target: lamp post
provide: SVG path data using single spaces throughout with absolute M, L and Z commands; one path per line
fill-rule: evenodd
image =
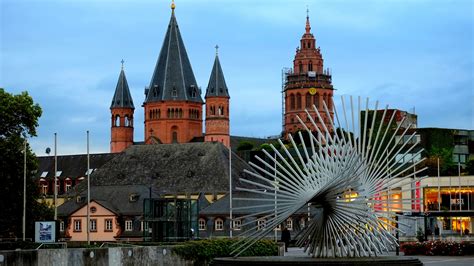
M 54 219 L 56 222 L 57 218 L 57 133 L 54 133 Z
M 229 143 L 229 220 L 230 218 L 229 235 L 231 239 L 233 236 L 233 224 L 232 217 L 233 219 L 232 202 L 232 169 L 231 171 L 232 163 L 231 165 L 232 151 Z
M 89 131 L 87 131 L 87 242 L 89 246 L 90 244 L 90 163 L 89 144 Z
M 24 154 L 24 173 L 23 177 L 24 181 L 23 188 L 23 210 L 22 225 L 22 229 L 23 241 L 25 241 L 26 233 L 26 153 L 27 145 L 27 141 L 25 138 L 24 144 L 24 148 L 23 152 Z

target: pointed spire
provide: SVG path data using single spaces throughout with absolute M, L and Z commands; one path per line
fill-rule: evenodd
M 125 75 L 124 68 L 124 61 L 122 58 L 121 65 L 121 70 L 112 101 L 110 108 L 130 108 L 134 109 L 134 106 L 132 98 L 129 89 L 128 83 Z
M 216 97 L 218 96 L 223 97 L 229 97 L 228 89 L 225 80 L 224 76 L 219 59 L 218 54 L 218 50 L 219 46 L 217 45 L 215 46 L 216 50 L 216 54 L 214 63 L 210 77 L 206 92 L 206 98 L 211 97 Z
M 309 9 L 307 6 L 307 10 L 306 13 L 307 11 L 306 21 L 306 25 L 305 30 L 306 28 L 306 34 L 310 34 L 311 26 L 310 27 L 309 14 Z
M 186 50 L 184 43 L 182 39 L 174 12 L 174 0 L 171 5 L 172 11 L 170 20 L 163 43 L 154 71 L 149 87 L 145 101 L 144 103 L 171 100 L 176 100 L 196 102 L 202 103 L 203 102 Z

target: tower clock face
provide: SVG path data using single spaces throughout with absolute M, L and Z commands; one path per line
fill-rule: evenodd
M 316 90 L 317 92 L 316 88 L 313 87 L 309 89 L 309 93 L 312 95 L 316 94 Z

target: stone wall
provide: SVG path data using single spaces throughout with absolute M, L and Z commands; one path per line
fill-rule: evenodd
M 163 246 L 159 247 L 153 246 L 148 247 L 127 247 L 105 248 L 95 248 L 85 249 L 81 248 L 59 249 L 24 250 L 14 251 L 0 251 L 0 266 L 9 265 L 62 265 L 72 265 L 74 266 L 85 265 L 157 265 L 161 266 L 172 265 L 182 266 L 193 265 L 192 261 L 187 261 L 172 253 L 172 247 Z

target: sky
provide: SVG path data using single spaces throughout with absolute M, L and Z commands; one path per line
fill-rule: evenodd
M 413 112 L 418 115 L 418 127 L 432 127 L 474 129 L 474 2 L 470 0 L 446 0 L 442 1 L 402 0 L 375 1 L 365 0 L 321 0 L 315 1 L 285 0 L 176 0 L 176 17 L 199 86 L 205 92 L 214 60 L 215 44 L 219 45 L 219 56 L 231 97 L 230 110 L 231 135 L 255 137 L 275 136 L 281 133 L 282 100 L 281 95 L 283 67 L 291 67 L 295 52 L 305 28 L 306 12 L 308 8 L 313 33 L 322 52 L 325 66 L 331 69 L 336 106 L 341 96 L 361 96 L 380 101 L 381 105 Z M 58 133 L 58 154 L 86 153 L 86 130 L 90 131 L 90 152 L 95 153 L 110 152 L 110 105 L 120 71 L 122 58 L 135 106 L 134 141 L 144 141 L 143 115 L 144 87 L 149 84 L 171 15 L 170 1 L 156 0 L 141 1 L 137 0 L 1 0 L 0 7 L 0 85 L 10 93 L 28 92 L 44 111 L 39 121 L 38 136 L 30 139 L 30 144 L 37 155 L 44 156 L 46 147 L 54 147 L 54 133 Z

